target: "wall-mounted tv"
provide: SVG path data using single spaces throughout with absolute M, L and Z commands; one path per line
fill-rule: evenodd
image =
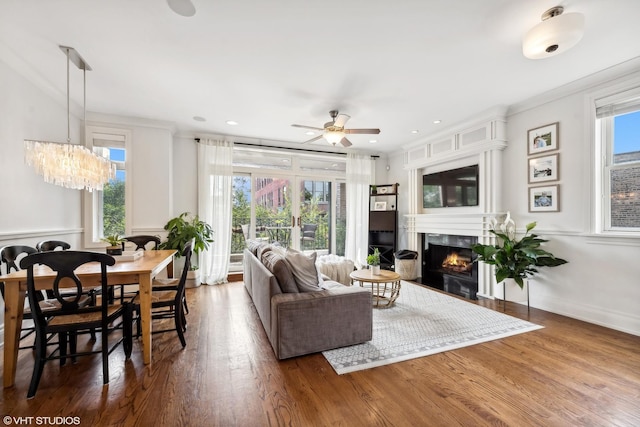
M 423 175 L 423 208 L 429 208 L 478 206 L 478 191 L 479 169 L 478 165 L 474 165 L 461 168 L 435 173 Z

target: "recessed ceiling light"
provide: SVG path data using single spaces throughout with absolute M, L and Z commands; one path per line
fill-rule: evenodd
M 373 144 L 378 142 L 377 141 L 376 139 L 372 139 L 368 141 L 370 142 L 369 143 Z
M 311 131 L 307 131 L 306 133 L 305 131 L 305 134 L 311 136 L 311 135 L 315 135 L 315 132 Z
M 205 122 L 207 120 L 203 117 L 199 116 L 195 116 L 194 115 L 193 120 L 201 122 Z
M 238 122 L 232 120 L 228 120 L 227 119 L 226 124 L 234 126 L 239 124 L 238 123 Z
M 337 163 L 333 163 L 332 166 L 332 167 L 336 168 L 334 167 L 338 167 L 338 164 Z
M 414 134 L 415 134 L 419 133 L 419 130 L 411 130 L 411 133 Z
M 438 120 L 434 120 L 433 123 L 436 124 L 440 124 L 441 122 L 441 120 L 437 119 Z

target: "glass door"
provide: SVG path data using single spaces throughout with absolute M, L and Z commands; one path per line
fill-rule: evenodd
M 332 182 L 328 181 L 310 178 L 299 178 L 298 192 L 299 208 L 299 213 L 296 225 L 298 233 L 297 239 L 298 247 L 303 251 L 316 251 L 319 255 L 326 254 L 331 252 L 332 220 L 333 216 L 332 207 Z

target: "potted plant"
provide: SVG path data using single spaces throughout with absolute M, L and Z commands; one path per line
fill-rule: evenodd
M 372 271 L 372 274 L 377 275 L 381 274 L 380 273 L 380 253 L 377 247 L 375 247 L 373 253 L 368 255 L 367 258 L 367 263 L 370 267 Z
M 193 253 L 197 254 L 208 248 L 213 241 L 213 230 L 209 224 L 199 219 L 198 215 L 192 215 L 186 211 L 178 216 L 170 219 L 163 228 L 168 231 L 167 240 L 160 244 L 159 249 L 174 249 L 177 251 L 176 258 L 180 258 L 185 245 L 193 239 Z M 197 270 L 197 261 L 192 261 L 192 271 Z M 180 271 L 182 267 L 178 263 L 174 263 L 176 270 Z
M 117 233 L 112 235 L 106 236 L 100 239 L 100 240 L 109 244 L 109 245 L 106 249 L 106 253 L 110 255 L 122 255 L 122 243 L 124 242 L 124 238 L 120 237 Z
M 515 223 L 510 217 L 508 212 L 503 224 L 498 225 L 496 219 L 492 219 L 492 226 L 489 231 L 499 239 L 495 245 L 476 244 L 472 246 L 472 251 L 479 255 L 476 260 L 495 266 L 495 275 L 497 283 L 501 283 L 506 279 L 512 279 L 522 290 L 524 286 L 524 280 L 530 278 L 538 272 L 537 267 L 554 267 L 567 263 L 567 261 L 556 257 L 549 252 L 541 248 L 541 244 L 548 241 L 539 237 L 535 234 L 528 234 L 538 224 L 534 222 L 527 224 L 525 234 L 521 239 L 516 239 L 516 230 Z

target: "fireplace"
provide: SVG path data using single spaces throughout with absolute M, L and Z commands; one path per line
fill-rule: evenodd
M 423 251 L 422 280 L 424 284 L 458 295 L 471 299 L 477 299 L 478 285 L 478 265 L 474 262 L 475 256 L 470 247 L 477 242 L 477 238 L 473 236 L 466 236 L 423 234 Z

